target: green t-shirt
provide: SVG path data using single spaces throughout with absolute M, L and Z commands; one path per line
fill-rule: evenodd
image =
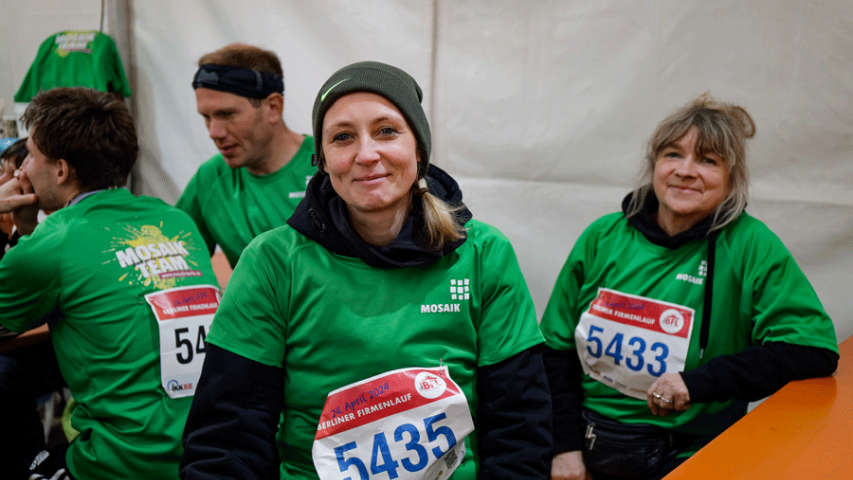
M 92 88 L 105 92 L 118 94 L 122 97 L 129 97 L 131 92 L 115 42 L 106 34 L 96 31 L 64 31 L 47 38 L 40 46 L 36 56 L 14 97 L 14 102 L 27 103 L 41 91 L 59 87 L 69 87 L 80 86 Z
M 716 242 L 712 316 L 708 343 L 703 360 L 699 358 L 699 333 L 703 320 L 704 288 L 708 243 L 705 239 L 692 241 L 675 250 L 652 244 L 619 213 L 601 217 L 582 233 L 558 277 L 540 326 L 549 347 L 560 350 L 576 350 L 575 329 L 583 312 L 587 310 L 602 288 L 686 307 L 696 311 L 684 369 L 693 369 L 719 356 L 738 353 L 751 346 L 771 342 L 782 342 L 837 350 L 834 327 L 809 282 L 781 241 L 761 222 L 745 213 L 722 229 Z M 585 374 L 582 383 L 585 407 L 615 419 L 631 423 L 647 423 L 699 435 L 716 435 L 745 414 L 746 403 L 733 401 L 694 404 L 686 412 L 674 412 L 664 417 L 652 415 L 645 401 L 627 396 Z M 615 346 L 608 351 L 630 356 L 636 344 L 617 352 Z
M 537 327 L 533 303 L 510 242 L 495 227 L 473 220 L 468 223 L 468 239 L 458 249 L 429 266 L 387 270 L 369 267 L 359 259 L 336 255 L 287 226 L 262 234 L 247 248 L 232 277 L 208 337 L 208 342 L 265 365 L 285 367 L 284 405 L 281 428 L 278 435 L 283 478 L 317 478 L 310 453 L 327 393 L 341 387 L 397 368 L 448 366 L 451 377 L 466 395 L 472 416 L 476 419 L 476 368 L 500 362 L 543 341 Z M 468 437 L 466 460 L 453 476 L 456 480 L 476 478 L 476 431 Z
M 160 343 L 157 319 L 145 298 L 146 294 L 189 285 L 217 285 L 208 254 L 193 222 L 185 213 L 151 197 L 135 197 L 124 188 L 98 192 L 48 216 L 31 235 L 23 237 L 0 261 L 0 324 L 21 332 L 49 320 L 52 340 L 62 374 L 77 404 L 70 424 L 82 434 L 72 442 L 66 456 L 71 473 L 77 478 L 90 480 L 123 478 L 150 479 L 178 478 L 178 465 L 182 451 L 181 437 L 192 397 L 170 399 L 161 385 Z
M 266 175 L 253 175 L 244 168 L 233 169 L 227 165 L 221 154 L 217 154 L 204 163 L 190 181 L 176 205 L 188 213 L 196 222 L 211 253 L 218 244 L 233 268 L 236 264 L 244 248 L 258 235 L 285 224 L 305 194 L 308 181 L 317 169 L 311 165 L 311 158 L 314 152 L 314 142 L 312 136 L 306 136 L 298 151 L 288 163 L 276 172 Z

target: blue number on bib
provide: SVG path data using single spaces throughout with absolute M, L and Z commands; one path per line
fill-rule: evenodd
M 632 346 L 635 344 L 639 344 L 639 347 L 634 350 L 633 355 L 637 358 L 637 362 L 638 363 L 634 364 L 631 357 L 626 357 L 626 364 L 628 368 L 634 371 L 638 371 L 642 370 L 644 364 L 644 360 L 642 355 L 645 350 L 646 346 L 646 342 L 640 337 L 633 337 L 629 340 L 628 344 Z
M 392 458 L 387 442 L 386 438 L 384 433 L 380 432 L 374 436 L 374 441 L 371 462 L 371 473 L 376 474 L 386 472 L 391 480 L 398 477 L 396 470 L 400 464 Z M 381 455 L 382 465 L 377 464 Z
M 594 342 L 596 345 L 596 351 L 593 351 L 588 345 L 587 348 L 588 352 L 595 358 L 600 358 L 602 353 L 603 346 L 602 342 L 600 338 L 594 337 L 594 332 L 603 332 L 603 329 L 591 324 L 589 333 L 587 338 L 587 342 Z
M 337 447 L 334 449 L 339 467 L 341 472 L 347 472 L 350 465 L 355 465 L 359 473 L 360 480 L 367 480 L 369 478 L 365 464 L 358 457 L 354 457 L 344 460 L 343 453 L 356 448 L 357 447 L 356 442 L 351 442 L 344 445 Z M 347 477 L 343 480 L 352 480 L 352 477 Z
M 623 334 L 621 333 L 617 333 L 608 345 L 605 351 L 606 355 L 613 357 L 615 365 L 619 365 L 622 358 L 621 349 Z
M 442 426 L 434 430 L 433 429 L 433 423 L 445 419 L 447 414 L 442 413 L 438 415 L 426 418 L 424 421 L 428 438 L 428 442 L 432 442 L 436 440 L 440 434 L 446 437 L 448 444 L 448 451 L 456 445 L 456 438 L 449 426 Z M 442 451 L 440 447 L 436 447 L 431 450 L 438 459 L 447 451 Z
M 666 365 L 665 361 L 668 355 L 668 347 L 664 343 L 660 342 L 656 342 L 651 346 L 651 351 L 656 351 L 659 347 L 661 351 L 660 355 L 659 355 L 654 358 L 660 363 L 660 367 L 656 372 L 650 363 L 647 367 L 648 371 L 651 375 L 658 377 L 666 372 Z
M 401 464 L 393 458 L 384 433 L 380 432 L 374 435 L 370 468 L 372 474 L 376 475 L 384 472 L 388 474 L 389 479 L 394 479 L 399 476 L 396 471 Z M 410 440 L 406 445 L 407 451 L 415 451 L 418 456 L 418 463 L 413 464 L 409 458 L 402 458 L 402 465 L 408 472 L 416 472 L 426 468 L 428 461 L 428 454 L 426 448 L 420 444 L 420 434 L 418 428 L 411 424 L 402 424 L 394 430 L 394 442 L 403 442 L 403 434 L 409 432 Z M 423 419 L 429 443 L 435 442 L 440 436 L 444 436 L 448 444 L 446 452 L 437 446 L 431 450 L 438 459 L 457 444 L 455 435 L 449 426 L 441 426 L 433 429 L 435 423 L 445 419 L 447 414 L 443 413 Z M 358 457 L 344 459 L 344 453 L 357 448 L 356 442 L 351 442 L 333 449 L 341 472 L 346 473 L 349 467 L 355 466 L 359 472 L 360 480 L 368 480 L 369 477 L 365 463 Z M 352 480 L 352 477 L 347 477 L 343 480 Z
M 394 433 L 394 440 L 397 442 L 403 441 L 403 432 L 408 432 L 410 435 L 410 442 L 406 444 L 407 451 L 415 451 L 418 455 L 418 463 L 413 464 L 409 458 L 402 458 L 402 464 L 405 469 L 410 472 L 416 472 L 421 470 L 426 467 L 428 460 L 428 456 L 425 448 L 419 444 L 420 436 L 418 429 L 414 425 L 408 424 L 403 424 L 396 429 Z
M 666 361 L 669 353 L 667 345 L 661 342 L 655 342 L 649 351 L 659 354 L 653 358 L 659 363 L 656 369 L 650 362 L 646 366 L 643 355 L 646 350 L 646 343 L 644 339 L 638 336 L 633 337 L 628 341 L 628 345 L 635 347 L 632 356 L 626 356 L 622 354 L 621 349 L 624 337 L 623 333 L 616 333 L 605 349 L 601 338 L 595 335 L 599 333 L 604 333 L 604 329 L 594 325 L 590 325 L 590 330 L 586 341 L 595 345 L 595 351 L 588 345 L 587 350 L 594 358 L 601 358 L 602 353 L 612 357 L 615 365 L 620 365 L 621 360 L 625 359 L 627 367 L 634 371 L 641 371 L 645 365 L 650 375 L 658 377 L 667 371 Z

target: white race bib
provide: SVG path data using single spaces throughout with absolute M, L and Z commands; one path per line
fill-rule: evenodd
M 164 389 L 170 398 L 179 398 L 193 395 L 198 382 L 206 350 L 205 339 L 214 315 L 220 303 L 220 292 L 217 287 L 210 285 L 193 286 L 176 288 L 146 295 L 145 298 L 153 310 L 159 326 L 161 370 L 161 381 Z
M 465 454 L 464 438 L 474 430 L 466 396 L 449 376 L 447 367 L 433 368 L 409 368 L 391 371 L 341 388 L 329 393 L 320 420 L 312 451 L 315 468 L 321 480 L 416 479 L 431 480 L 446 479 L 461 463 Z
M 584 371 L 593 378 L 629 396 L 644 400 L 648 389 L 661 374 L 683 372 L 693 327 L 694 310 L 689 308 L 649 298 L 626 294 L 600 287 L 596 298 L 582 315 L 575 332 L 577 348 Z

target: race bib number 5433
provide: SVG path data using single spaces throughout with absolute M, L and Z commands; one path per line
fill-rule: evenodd
M 220 301 L 220 290 L 210 284 L 171 289 L 146 295 L 145 298 L 153 310 L 159 326 L 162 386 L 170 398 L 179 398 L 193 395 L 199 378 L 206 351 L 205 339 Z
M 408 368 L 385 373 L 331 392 L 328 396 L 320 420 L 312 451 L 313 460 L 320 478 L 326 480 L 411 479 L 437 480 L 447 478 L 461 463 L 465 454 L 464 438 L 475 429 L 465 395 L 450 377 L 446 367 L 434 368 Z
M 576 344 L 584 371 L 593 378 L 620 391 L 626 395 L 645 400 L 647 390 L 656 379 L 663 374 L 683 371 L 693 327 L 694 309 L 649 298 L 626 294 L 601 287 L 596 298 L 582 315 L 575 332 Z

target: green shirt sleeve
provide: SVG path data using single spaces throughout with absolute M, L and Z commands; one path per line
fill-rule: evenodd
M 482 273 L 482 309 L 478 327 L 479 366 L 493 365 L 544 341 L 537 327 L 535 310 L 529 290 L 518 263 L 516 255 L 508 239 L 495 229 L 484 224 L 480 224 L 489 230 L 481 246 L 480 268 Z
M 283 367 L 286 339 L 286 304 L 282 299 L 287 298 L 289 288 L 286 262 L 282 250 L 271 248 L 261 240 L 269 235 L 264 234 L 251 243 L 244 251 L 240 261 L 234 271 L 213 320 L 207 341 L 239 355 L 269 366 Z
M 0 322 L 12 331 L 23 332 L 46 322 L 44 317 L 54 309 L 58 303 L 62 278 L 60 269 L 63 247 L 64 230 L 46 222 L 31 235 L 22 237 L 16 246 L 9 250 L 0 262 Z
M 751 234 L 735 231 L 733 235 L 747 236 L 739 249 L 751 250 L 746 256 L 741 252 L 726 252 L 735 256 L 739 255 L 743 257 L 744 300 L 751 299 L 750 312 L 753 323 L 751 342 L 756 345 L 768 342 L 783 342 L 806 346 L 826 348 L 837 352 L 837 341 L 832 321 L 824 309 L 814 289 L 792 255 L 779 238 L 762 223 L 752 220 L 760 225 L 752 229 Z
M 585 230 L 577 240 L 557 278 L 550 298 L 542 317 L 540 328 L 548 346 L 556 350 L 576 350 L 574 332 L 581 314 L 582 307 L 578 305 L 581 289 L 585 281 L 588 268 L 594 260 L 597 240 L 597 221 Z

